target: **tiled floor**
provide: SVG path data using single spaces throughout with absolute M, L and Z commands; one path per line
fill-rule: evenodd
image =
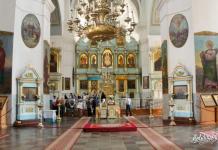
M 6 130 L 8 135 L 7 137 L 0 139 L 0 150 L 41 150 L 48 146 L 48 145 L 69 128 L 79 119 L 70 117 L 63 120 L 59 128 L 56 126 L 52 126 L 50 125 L 43 129 L 35 128 L 9 128 Z M 148 150 L 153 149 L 149 143 L 137 132 L 116 132 L 106 133 L 102 132 L 98 133 L 85 133 L 83 132 L 72 149 L 77 150 L 106 150 L 110 149 L 117 150 Z M 137 118 L 159 133 L 186 150 L 218 150 L 218 142 L 213 144 L 193 144 L 192 141 L 193 135 L 202 131 L 206 131 L 211 130 L 218 131 L 218 125 L 212 125 L 204 126 L 200 125 L 192 126 L 177 126 L 173 127 L 169 126 L 163 126 L 161 118 L 156 118 L 150 119 L 146 116 L 139 116 L 135 118 Z M 104 120 L 98 123 L 113 123 L 126 121 L 123 119 L 119 120 Z M 4 130 L 0 130 L 0 135 L 6 131 Z
M 218 150 L 218 140 L 216 143 L 212 144 L 209 143 L 205 144 L 193 144 L 192 141 L 194 134 L 198 134 L 201 131 L 210 131 L 208 130 L 218 131 L 218 125 L 206 125 L 182 126 L 164 126 L 162 123 L 162 122 L 161 118 L 156 118 L 150 119 L 146 116 L 141 116 L 136 118 L 145 123 L 150 126 L 150 127 L 156 131 L 181 147 L 186 150 Z
M 45 148 L 50 143 L 63 133 L 65 131 L 73 125 L 78 119 L 76 118 L 64 118 L 61 123 L 60 126 L 48 124 L 45 124 L 48 126 L 42 129 L 38 128 L 33 128 L 29 127 L 25 128 L 8 128 L 7 131 L 3 130 L 0 130 L 0 133 L 5 133 L 6 131 L 9 136 L 4 138 L 0 140 L 0 150 L 41 150 Z
M 153 149 L 149 143 L 137 132 L 114 132 L 110 133 L 106 132 L 92 133 L 85 133 L 83 132 L 77 142 L 73 148 L 73 150 L 153 150 Z
M 148 150 L 153 149 L 149 143 L 137 132 L 110 132 L 112 133 L 106 132 L 98 132 L 91 133 L 83 132 L 75 145 L 74 144 L 73 150 Z M 91 119 L 90 121 L 91 123 L 106 124 L 115 124 L 129 122 L 125 119 L 123 118 L 119 119 L 100 119 L 102 120 L 96 119 Z

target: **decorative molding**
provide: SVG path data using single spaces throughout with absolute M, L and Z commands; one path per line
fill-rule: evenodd
M 158 0 L 157 4 L 158 2 L 157 7 L 157 8 L 160 13 L 161 8 L 165 5 L 164 4 L 168 2 L 170 0 Z
M 152 3 L 152 7 L 151 18 L 150 17 L 151 21 L 149 22 L 151 22 L 151 26 L 160 26 L 160 17 L 158 7 L 159 6 L 158 3 L 160 0 L 154 0 L 153 5 Z
M 42 0 L 43 2 L 48 8 L 51 14 L 53 11 L 54 11 L 55 7 L 51 0 Z
M 200 31 L 202 32 L 197 32 L 193 34 L 196 35 L 202 36 L 200 35 L 204 36 L 209 35 L 211 36 L 212 35 L 217 36 L 218 34 L 217 32 L 207 31 Z

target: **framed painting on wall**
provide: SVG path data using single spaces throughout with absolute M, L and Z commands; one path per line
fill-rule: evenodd
M 121 53 L 119 56 L 118 54 L 117 62 L 119 63 L 117 63 L 119 68 L 125 67 L 124 66 L 124 57 Z
M 177 86 L 173 86 L 173 92 L 175 95 L 174 94 L 174 99 L 186 99 L 186 96 L 188 95 L 186 95 L 188 91 L 188 89 L 187 85 L 175 85 Z
M 9 94 L 11 93 L 12 77 L 12 71 L 13 49 L 13 33 L 9 32 L 0 31 L 0 94 Z
M 94 68 L 98 67 L 97 66 L 97 56 L 98 55 L 95 54 L 91 55 L 91 66 Z
M 162 57 L 161 62 L 162 78 L 162 84 L 163 94 L 168 94 L 168 51 L 167 46 L 168 48 L 167 44 L 167 40 L 164 40 L 161 46 L 161 53 L 162 51 L 161 55 Z
M 195 33 L 194 39 L 195 41 L 195 58 L 196 78 L 196 88 L 197 92 L 202 93 L 206 93 L 217 92 L 218 88 L 218 77 L 217 75 L 218 69 L 217 52 L 218 54 L 217 48 L 218 50 L 218 33 L 209 31 L 203 31 L 201 32 Z
M 211 94 L 203 94 L 199 96 L 201 97 L 201 98 L 205 107 L 213 107 L 217 106 L 215 101 L 214 100 Z
M 132 68 L 134 68 L 136 66 L 135 61 L 136 63 L 135 55 L 130 53 L 129 55 L 128 53 L 127 60 L 127 67 Z
M 103 62 L 103 67 L 112 67 L 113 63 L 113 58 L 112 53 L 110 49 L 105 49 L 102 56 Z
M 169 36 L 172 43 L 175 47 L 180 48 L 185 44 L 188 38 L 188 34 L 189 30 L 188 23 L 185 16 L 181 14 L 176 14 L 172 19 L 170 24 L 169 31 Z
M 65 90 L 70 90 L 70 78 L 65 78 Z
M 80 57 L 80 68 L 88 68 L 89 63 L 88 62 L 88 58 L 87 54 L 81 54 Z
M 149 76 L 144 76 L 143 79 L 143 89 L 149 89 Z
M 44 76 L 43 83 L 43 93 L 45 94 L 49 94 L 49 88 L 48 84 L 49 80 L 49 60 L 50 50 L 50 46 L 48 42 L 48 41 L 45 40 L 44 43 L 44 58 L 43 73 L 43 78 Z
M 37 18 L 34 14 L 29 14 L 25 16 L 22 23 L 21 32 L 23 41 L 27 47 L 32 48 L 36 47 L 39 42 L 40 38 L 40 24 Z

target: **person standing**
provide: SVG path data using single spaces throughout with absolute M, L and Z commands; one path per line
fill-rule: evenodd
M 3 47 L 3 42 L 4 41 L 0 40 L 0 85 L 4 83 L 4 76 L 5 62 L 6 55 L 5 51 Z
M 91 108 L 91 99 L 89 97 L 86 102 L 87 109 L 88 113 L 88 116 L 91 116 L 92 115 Z
M 102 90 L 101 97 L 101 103 L 105 102 L 106 98 L 106 96 L 104 92 Z
M 93 115 L 94 117 L 96 114 L 96 109 L 97 101 L 96 97 L 93 97 L 92 105 Z
M 131 99 L 127 94 L 125 102 L 126 104 L 126 116 L 130 115 L 131 116 L 132 116 L 131 107 Z

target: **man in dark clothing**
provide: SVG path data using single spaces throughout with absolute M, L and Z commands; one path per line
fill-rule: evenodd
M 92 115 L 91 108 L 91 100 L 89 98 L 86 102 L 87 109 L 88 113 L 88 116 L 91 116 Z
M 97 102 L 96 97 L 94 97 L 92 102 L 93 114 L 95 117 L 96 113 L 96 106 Z
M 106 94 L 105 96 L 104 92 L 102 92 L 101 97 L 101 101 L 102 103 L 103 99 L 106 99 Z

